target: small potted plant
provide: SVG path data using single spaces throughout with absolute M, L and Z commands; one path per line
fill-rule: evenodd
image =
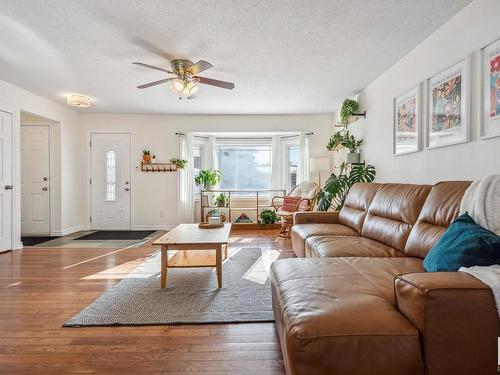
M 271 209 L 264 209 L 260 214 L 260 220 L 261 224 L 267 225 L 271 225 L 279 221 L 279 218 L 276 213 L 275 210 Z
M 195 178 L 195 182 L 197 186 L 203 186 L 205 190 L 211 190 L 213 186 L 217 185 L 217 183 L 221 181 L 222 174 L 220 170 L 208 169 L 204 169 L 206 170 L 201 170 L 197 176 Z
M 176 165 L 177 168 L 180 169 L 184 169 L 187 163 L 187 160 L 175 158 L 171 158 L 170 161 L 170 163 Z
M 149 164 L 151 160 L 151 158 L 150 151 L 146 149 L 144 149 L 143 152 L 143 163 L 145 164 Z
M 363 143 L 363 139 L 357 139 L 347 131 L 342 142 L 345 147 L 349 149 L 349 153 L 347 153 L 346 158 L 346 162 L 347 164 L 358 163 L 360 162 L 360 157 L 359 148 Z
M 216 203 L 218 207 L 227 207 L 229 199 L 228 198 L 225 193 L 220 193 L 215 199 Z

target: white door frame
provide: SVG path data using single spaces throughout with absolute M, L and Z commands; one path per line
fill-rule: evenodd
M 34 124 L 34 125 L 26 123 L 20 125 L 20 130 L 24 126 L 46 126 L 48 129 L 48 141 L 49 145 L 48 149 L 49 157 L 49 179 L 48 183 L 49 195 L 49 204 L 48 208 L 49 222 L 49 236 L 54 236 L 53 229 L 53 218 L 52 216 L 53 210 L 52 206 L 55 200 L 52 180 L 54 179 L 53 167 L 52 165 L 53 161 L 52 140 L 53 127 L 50 123 L 44 124 Z M 21 163 L 20 166 L 20 185 L 22 182 L 22 178 Z M 20 135 L 19 144 L 21 144 L 22 138 L 22 132 L 20 131 Z M 21 216 L 22 214 L 22 200 L 21 202 Z M 22 236 L 22 226 L 20 230 Z
M 20 197 L 20 184 L 16 187 L 17 181 L 17 176 L 15 166 L 15 153 L 18 149 L 17 144 L 18 143 L 20 147 L 20 140 L 16 143 L 16 135 L 14 132 L 15 115 L 12 112 L 0 109 L 0 112 L 8 113 L 11 117 L 11 140 L 12 144 L 11 151 L 11 180 L 12 178 L 11 184 L 15 187 L 12 191 L 11 198 L 11 237 L 11 251 L 21 247 L 20 243 L 16 237 L 16 230 L 18 226 L 20 234 L 20 216 L 19 218 L 19 222 L 15 222 L 15 211 L 17 207 L 15 203 L 18 196 Z M 4 251 L 0 251 L 1 254 Z
M 92 212 L 92 198 L 90 182 L 92 175 L 92 162 L 91 164 L 92 154 L 91 145 L 92 135 L 97 134 L 111 135 L 116 134 L 124 134 L 129 135 L 130 139 L 129 149 L 130 163 L 130 195 L 129 193 L 130 201 L 130 229 L 134 231 L 134 185 L 135 187 L 132 160 L 132 152 L 133 134 L 130 132 L 99 131 L 98 131 L 87 131 L 87 142 L 86 146 L 87 154 L 87 179 L 86 183 L 87 199 L 87 216 L 86 220 L 87 226 L 87 230 L 91 230 L 92 226 L 90 220 Z

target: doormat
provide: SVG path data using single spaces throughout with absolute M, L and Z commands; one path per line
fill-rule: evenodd
M 21 241 L 23 244 L 23 246 L 33 246 L 49 241 L 60 238 L 61 237 L 51 236 L 46 236 L 42 237 L 21 237 Z
M 141 240 L 154 234 L 157 231 L 151 230 L 142 230 L 138 231 L 122 230 L 105 230 L 101 231 L 96 231 L 78 238 L 73 239 L 76 240 Z

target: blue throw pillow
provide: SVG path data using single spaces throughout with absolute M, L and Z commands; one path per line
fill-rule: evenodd
M 423 261 L 424 268 L 427 272 L 456 271 L 461 267 L 480 266 L 487 266 L 495 264 L 500 264 L 500 237 L 479 225 L 466 213 L 459 216 L 449 227 L 431 249 Z

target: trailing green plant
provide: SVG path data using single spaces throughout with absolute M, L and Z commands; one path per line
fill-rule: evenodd
M 197 176 L 195 178 L 195 182 L 197 186 L 203 185 L 205 189 L 209 188 L 209 187 L 217 185 L 217 183 L 221 181 L 222 174 L 220 170 L 208 169 L 204 169 L 206 170 L 201 170 Z
M 273 224 L 278 221 L 279 221 L 279 218 L 276 213 L 275 210 L 271 209 L 264 209 L 260 214 L 260 220 L 262 224 Z
M 171 158 L 170 161 L 170 163 L 176 165 L 178 169 L 184 169 L 187 163 L 187 160 L 175 158 Z
M 351 153 L 358 152 L 359 148 L 363 143 L 363 139 L 358 139 L 354 136 L 350 134 L 348 130 L 344 129 L 335 133 L 331 136 L 327 145 L 327 150 L 331 151 L 333 150 L 337 150 L 340 146 L 348 148 Z
M 226 194 L 222 193 L 220 193 L 215 199 L 216 202 L 219 207 L 225 207 L 227 206 L 229 202 L 229 198 Z
M 335 211 L 339 211 L 343 206 L 348 193 L 351 188 L 355 183 L 362 182 L 370 182 L 374 181 L 376 174 L 375 166 L 359 164 L 352 167 L 348 175 L 346 163 L 342 163 L 340 173 L 337 175 L 333 173 L 332 174 L 325 183 L 324 188 L 319 192 L 317 206 L 319 211 L 327 211 L 331 208 Z
M 358 152 L 359 148 L 363 143 L 363 139 L 358 139 L 354 136 L 349 133 L 347 130 L 343 138 L 342 143 L 343 146 L 349 149 L 349 152 L 354 153 Z
M 327 150 L 332 151 L 332 150 L 336 150 L 339 146 L 342 146 L 343 138 L 343 132 L 339 131 L 340 132 L 336 132 L 331 136 L 327 145 Z
M 343 101 L 342 106 L 340 112 L 340 125 L 342 126 L 346 126 L 349 124 L 349 120 L 351 116 L 357 112 L 359 108 L 359 105 L 357 101 L 352 99 L 347 98 Z

